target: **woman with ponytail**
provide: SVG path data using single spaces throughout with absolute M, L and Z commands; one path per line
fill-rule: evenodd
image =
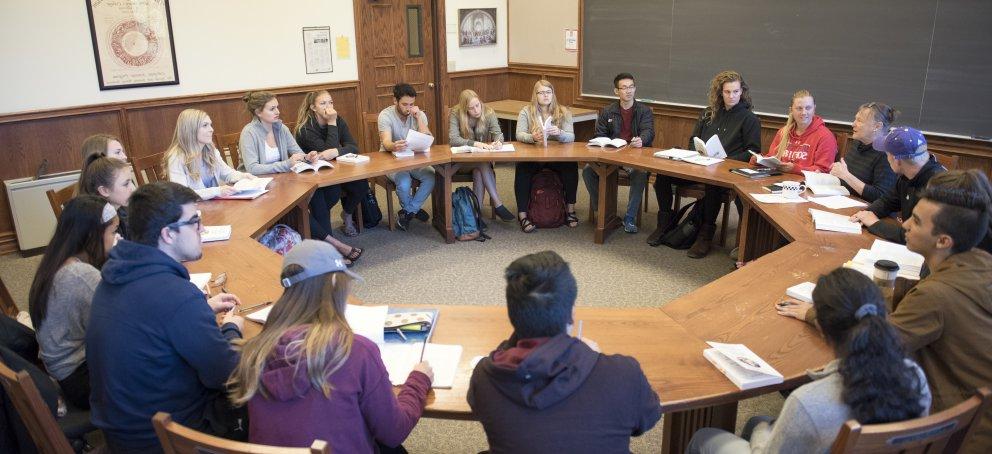
M 835 136 L 826 126 L 821 117 L 815 114 L 815 103 L 812 94 L 806 90 L 798 90 L 793 95 L 786 124 L 775 136 L 765 157 L 776 157 L 781 163 L 779 171 L 802 175 L 802 171 L 829 172 L 834 161 L 838 150 Z M 751 156 L 750 163 L 755 164 L 756 159 Z
M 816 323 L 828 344 L 832 346 L 837 358 L 821 370 L 808 373 L 813 381 L 797 389 L 787 398 L 777 421 L 761 416 L 754 417 L 745 425 L 742 438 L 718 429 L 704 428 L 695 434 L 689 448 L 690 453 L 771 452 L 799 452 L 828 453 L 843 423 L 853 418 L 863 424 L 875 424 L 895 422 L 926 416 L 932 401 L 923 370 L 907 357 L 897 333 L 887 320 L 884 300 L 880 291 L 869 278 L 854 269 L 838 268 L 819 279 L 813 293 Z

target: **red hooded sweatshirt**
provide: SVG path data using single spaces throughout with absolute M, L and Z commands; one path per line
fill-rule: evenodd
M 810 125 L 802 134 L 797 136 L 794 131 L 789 134 L 785 155 L 779 159 L 782 163 L 795 163 L 791 173 L 801 174 L 803 170 L 810 171 L 829 172 L 837 154 L 838 148 L 834 134 L 825 125 L 821 117 L 815 115 Z M 772 142 L 769 150 L 764 156 L 774 156 L 782 138 L 781 129 L 776 135 Z

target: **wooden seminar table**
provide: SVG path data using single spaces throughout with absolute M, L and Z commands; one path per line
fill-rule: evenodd
M 530 104 L 530 101 L 525 101 L 510 99 L 487 102 L 486 105 L 492 108 L 500 119 L 515 121 L 518 119 L 520 111 L 526 106 Z M 573 107 L 568 107 L 572 114 L 573 123 L 595 120 L 598 114 L 597 110 Z
M 429 153 L 399 160 L 386 153 L 372 153 L 370 163 L 359 165 L 338 164 L 334 170 L 302 175 L 278 174 L 268 194 L 254 201 L 210 201 L 199 203 L 206 225 L 233 224 L 232 240 L 205 244 L 203 260 L 186 264 L 191 272 L 229 273 L 226 286 L 248 306 L 277 299 L 283 291 L 278 282 L 282 258 L 252 239 L 280 219 L 289 216 L 305 216 L 305 204 L 316 187 L 430 165 L 439 171 L 434 195 L 435 223 L 450 226 L 450 176 L 460 163 L 499 161 L 564 161 L 591 162 L 600 176 L 600 225 L 611 225 L 602 213 L 616 214 L 616 170 L 623 165 L 735 189 L 745 205 L 741 248 L 756 261 L 659 308 L 623 309 L 577 307 L 577 317 L 583 320 L 585 334 L 599 343 L 605 353 L 620 353 L 636 357 L 653 387 L 659 394 L 665 414 L 663 452 L 682 452 L 694 432 L 701 427 L 734 428 L 738 400 L 807 382 L 805 370 L 825 365 L 834 355 L 815 330 L 806 324 L 788 322 L 774 312 L 774 303 L 781 300 L 787 287 L 816 278 L 854 256 L 858 248 L 867 247 L 875 236 L 814 231 L 807 208 L 821 206 L 808 203 L 783 205 L 759 204 L 749 195 L 775 179 L 752 181 L 726 171 L 741 163 L 727 163 L 706 167 L 649 157 L 656 149 L 607 151 L 587 148 L 582 143 L 540 147 L 518 144 L 516 153 L 451 154 L 447 146 L 436 147 Z M 432 391 L 425 414 L 435 418 L 472 419 L 465 397 L 473 358 L 488 353 L 511 333 L 504 307 L 458 306 L 437 305 L 442 314 L 433 342 L 463 344 L 464 350 L 454 388 Z M 786 383 L 742 392 L 703 358 L 704 340 L 745 344 L 783 374 Z M 248 338 L 257 334 L 262 326 L 248 320 L 245 333 Z M 444 199 L 448 210 L 437 208 L 440 200 Z M 372 301 L 368 304 L 390 304 L 390 301 Z

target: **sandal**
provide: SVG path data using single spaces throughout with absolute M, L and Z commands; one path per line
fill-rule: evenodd
M 353 222 L 349 224 L 348 220 L 352 217 L 343 211 L 341 213 L 341 217 L 343 224 L 340 228 L 340 231 L 347 237 L 356 237 L 359 233 Z
M 529 233 L 533 232 L 537 227 L 529 218 L 525 217 L 523 218 L 517 218 L 520 225 L 521 230 L 525 233 Z
M 566 218 L 566 223 L 569 228 L 574 228 L 578 226 L 579 222 L 579 218 L 577 217 L 577 213 L 573 211 L 574 212 L 568 212 Z
M 354 264 L 362 255 L 364 251 L 360 248 L 352 247 L 350 251 L 344 258 L 350 261 Z

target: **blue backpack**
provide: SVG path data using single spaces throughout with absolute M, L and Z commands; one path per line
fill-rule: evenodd
M 481 211 L 476 196 L 472 190 L 466 187 L 459 187 L 454 191 L 452 199 L 452 225 L 455 237 L 460 241 L 465 241 L 474 240 L 482 242 L 491 238 L 483 232 L 487 228 L 481 219 Z

